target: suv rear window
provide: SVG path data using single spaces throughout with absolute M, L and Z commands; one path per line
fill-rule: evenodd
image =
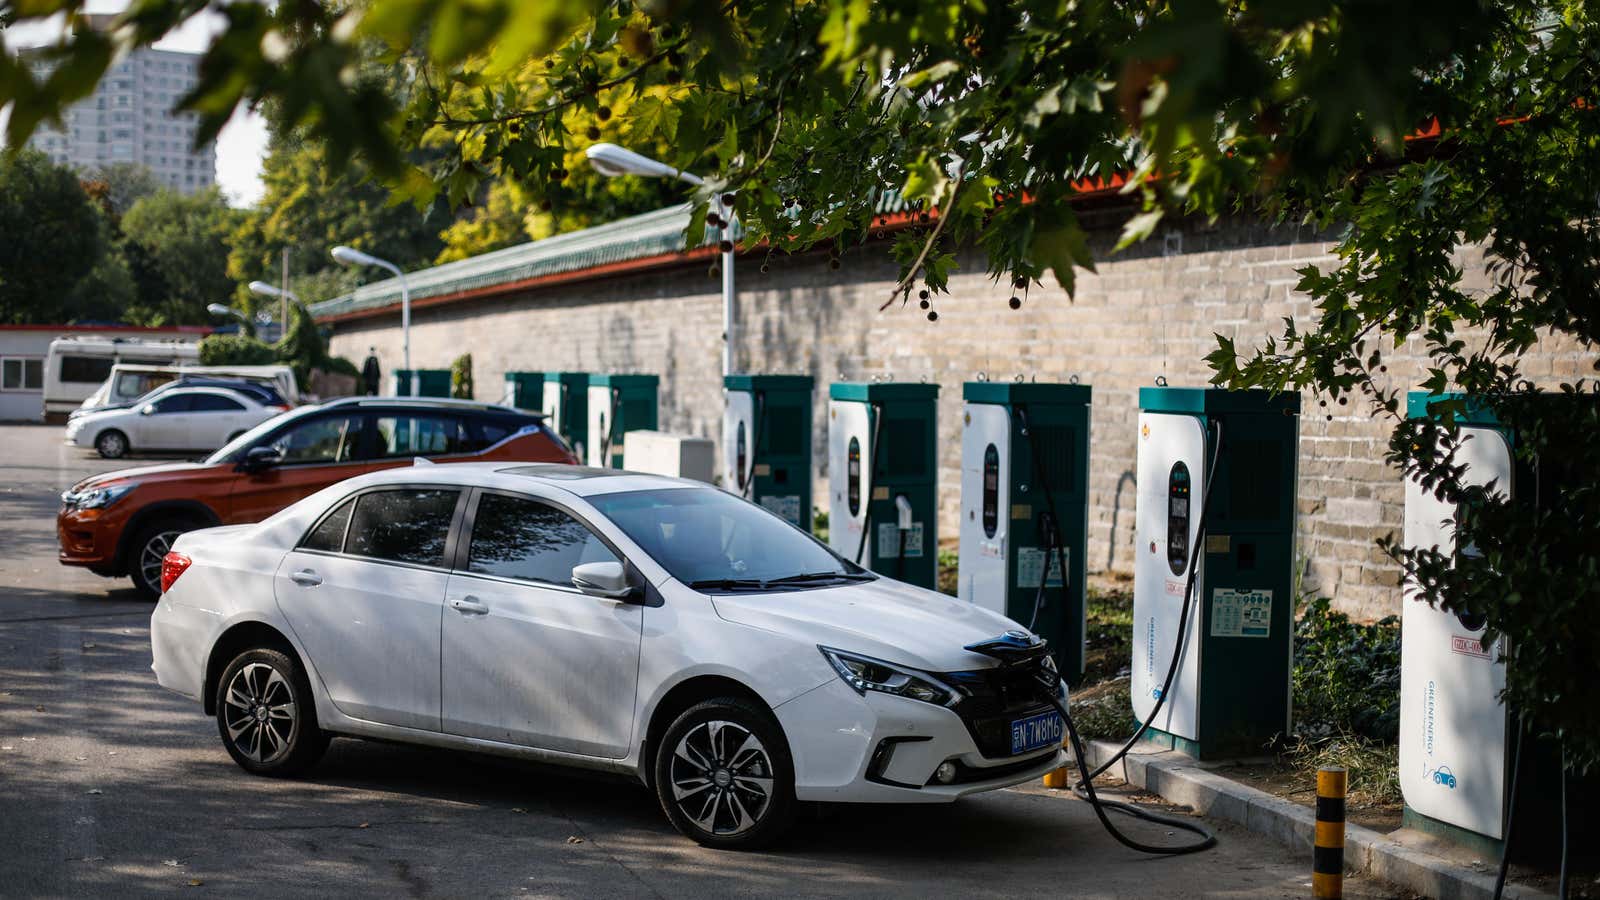
M 429 412 L 425 413 L 383 413 L 375 417 L 377 436 L 376 456 L 380 458 L 438 455 L 471 452 L 478 448 L 473 446 L 464 423 L 457 416 Z

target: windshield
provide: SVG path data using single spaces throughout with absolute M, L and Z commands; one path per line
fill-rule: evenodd
M 240 461 L 245 449 L 256 443 L 261 437 L 295 419 L 316 411 L 321 408 L 313 405 L 301 407 L 293 411 L 271 418 L 238 436 L 224 445 L 203 461 L 212 464 Z
M 682 488 L 614 493 L 586 498 L 676 579 L 690 586 L 710 590 L 745 590 L 833 583 L 872 578 L 865 571 L 841 558 L 810 535 L 765 509 L 713 488 Z

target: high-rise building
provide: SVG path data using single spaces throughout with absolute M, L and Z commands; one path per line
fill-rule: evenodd
M 215 145 L 193 146 L 199 116 L 173 109 L 197 82 L 199 54 L 139 48 L 113 63 L 92 94 L 72 106 L 63 115 L 63 129 L 45 122 L 28 142 L 57 162 L 88 171 L 107 165 L 130 163 L 146 166 L 160 182 L 189 194 L 215 184 Z M 30 63 L 36 77 L 46 76 L 54 63 L 36 55 Z M 89 27 L 107 27 L 110 16 L 89 16 Z

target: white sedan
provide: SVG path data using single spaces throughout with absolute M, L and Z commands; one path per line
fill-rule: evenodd
M 94 449 L 107 458 L 120 458 L 131 452 L 152 451 L 215 450 L 236 436 L 285 411 L 285 407 L 268 405 L 245 393 L 217 387 L 190 387 L 164 391 L 153 401 L 132 407 L 93 412 L 70 419 L 64 439 L 70 445 Z
M 1049 701 L 1065 695 L 1044 643 L 998 613 L 864 571 L 763 508 L 698 482 L 571 466 L 485 464 L 419 465 L 364 475 L 327 488 L 260 523 L 185 533 L 165 559 L 161 597 L 152 617 L 153 668 L 160 684 L 203 704 L 231 757 L 248 772 L 278 776 L 304 772 L 337 734 L 500 754 L 634 776 L 653 789 L 673 826 L 710 847 L 751 847 L 774 840 L 805 801 L 938 803 L 1031 780 L 1063 764 L 1061 719 Z

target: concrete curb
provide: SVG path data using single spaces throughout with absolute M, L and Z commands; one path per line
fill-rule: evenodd
M 1313 810 L 1218 775 L 1176 751 L 1152 749 L 1147 752 L 1131 752 L 1119 765 L 1128 784 L 1152 792 L 1175 804 L 1185 805 L 1208 817 L 1224 820 L 1268 836 L 1305 854 L 1309 878 L 1316 818 Z M 1345 862 L 1347 871 L 1365 873 L 1425 896 L 1449 900 L 1490 900 L 1493 896 L 1495 878 L 1434 855 L 1401 844 L 1380 833 L 1358 825 L 1346 825 Z M 1502 896 L 1524 900 L 1554 900 L 1553 895 L 1508 882 Z M 1089 744 L 1090 765 L 1097 767 L 1121 748 L 1119 743 L 1097 741 Z

